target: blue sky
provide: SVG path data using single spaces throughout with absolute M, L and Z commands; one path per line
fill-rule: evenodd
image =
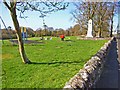
M 69 13 L 75 8 L 73 4 L 70 4 L 68 8 L 66 10 L 60 11 L 50 14 L 46 17 L 45 18 L 45 22 L 48 27 L 54 27 L 54 29 L 59 28 L 67 29 L 68 28 L 75 25 L 75 22 L 74 22 L 69 19 L 73 16 Z M 39 19 L 39 13 L 37 12 L 28 12 L 25 14 L 29 17 L 25 19 L 23 19 L 19 18 L 19 12 L 18 14 L 18 18 L 20 26 L 23 26 L 30 27 L 35 30 L 40 27 L 43 27 L 43 21 L 40 17 Z M 10 14 L 8 10 L 3 4 L 4 3 L 1 3 L 0 8 L 3 10 L 1 11 L 0 9 L 0 12 L 5 23 L 7 27 L 10 26 L 12 26 L 13 30 L 14 28 L 11 17 L 10 18 Z M 117 14 L 114 18 L 114 26 L 113 30 L 116 29 L 118 21 L 118 17 Z M 4 28 L 3 24 L 1 22 L 1 28 Z
M 73 11 L 74 7 L 71 3 L 68 8 L 66 10 L 55 12 L 51 14 L 50 14 L 46 17 L 45 18 L 45 22 L 48 27 L 54 27 L 55 29 L 57 28 L 61 28 L 66 29 L 70 27 L 70 26 L 74 26 L 75 24 L 76 23 L 70 20 L 70 19 L 72 16 L 70 13 L 72 9 Z M 35 30 L 40 27 L 43 27 L 43 19 L 39 18 L 39 13 L 34 11 L 30 12 L 28 12 L 25 14 L 29 17 L 25 19 L 22 19 L 18 17 L 19 22 L 20 26 L 25 26 L 30 27 Z M 6 26 L 10 26 L 14 27 L 12 21 L 12 19 L 11 19 L 9 11 L 7 9 L 4 5 L 5 4 L 1 4 L 2 10 L 2 17 L 6 25 Z M 2 28 L 5 28 L 3 27 L 5 26 L 1 25 Z M 18 15 L 19 17 L 19 12 Z

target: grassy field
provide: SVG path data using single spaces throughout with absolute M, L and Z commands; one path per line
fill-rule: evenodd
M 20 57 L 18 50 L 18 45 L 11 45 L 11 43 L 7 40 L 5 40 L 3 45 L 2 46 L 2 87 L 5 88 L 62 88 L 68 80 L 74 76 L 83 66 L 88 60 L 90 57 L 94 55 L 107 40 L 95 40 L 97 41 L 91 40 L 77 40 L 76 37 L 71 37 L 71 41 L 60 41 L 60 39 L 58 38 L 54 38 L 51 40 L 43 41 L 43 43 L 37 44 L 25 44 L 25 48 L 28 58 L 33 62 L 35 63 L 31 64 L 23 64 Z M 31 38 L 28 40 L 35 40 L 39 41 L 39 38 Z

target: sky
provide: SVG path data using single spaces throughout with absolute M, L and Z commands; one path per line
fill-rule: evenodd
M 76 23 L 71 20 L 72 16 L 70 13 L 71 11 L 75 9 L 75 6 L 73 4 L 69 4 L 68 8 L 66 10 L 60 11 L 50 14 L 46 17 L 45 18 L 45 24 L 49 27 L 53 27 L 54 29 L 61 28 L 65 29 L 65 30 L 72 26 L 74 26 Z M 25 19 L 21 18 L 19 18 L 19 13 L 17 13 L 18 17 L 18 19 L 20 26 L 23 26 L 33 28 L 31 29 L 35 30 L 41 27 L 42 29 L 43 27 L 43 18 L 42 20 L 39 16 L 39 13 L 37 12 L 27 12 L 26 15 L 27 16 L 29 17 Z M 0 3 L 0 7 L 1 11 L 0 9 L 0 14 L 5 23 L 7 27 L 10 26 L 14 29 L 13 23 L 11 18 L 10 15 L 9 11 L 8 10 L 4 5 L 3 3 Z M 113 30 L 115 30 L 116 29 L 118 21 L 118 17 L 117 14 L 114 18 L 114 23 L 113 27 L 114 25 Z M 1 22 L 1 28 L 4 28 L 3 24 Z
M 55 12 L 51 14 L 50 14 L 44 18 L 45 20 L 45 24 L 49 27 L 53 27 L 54 29 L 59 28 L 67 29 L 68 28 L 71 26 L 74 26 L 75 24 L 76 23 L 71 20 L 72 15 L 70 13 L 72 9 L 73 11 L 74 7 L 71 3 L 66 10 Z M 23 26 L 30 27 L 35 30 L 40 27 L 42 28 L 43 26 L 43 19 L 39 17 L 39 13 L 34 11 L 30 12 L 32 11 L 28 12 L 27 11 L 26 16 L 28 16 L 28 18 L 24 19 L 23 18 L 19 18 L 19 12 L 18 15 L 18 19 L 20 26 Z M 1 16 L 5 23 L 7 27 L 10 26 L 12 26 L 12 28 L 14 27 L 12 21 L 11 16 L 10 18 L 10 14 L 8 10 L 4 5 L 5 4 L 1 4 L 2 12 L 1 10 L 2 15 L 1 13 L 2 16 Z M 3 24 L 1 24 L 1 27 L 4 28 Z

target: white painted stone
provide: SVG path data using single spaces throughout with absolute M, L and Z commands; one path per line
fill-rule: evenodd
M 91 18 L 88 22 L 88 29 L 86 37 L 93 37 L 92 34 L 92 21 Z

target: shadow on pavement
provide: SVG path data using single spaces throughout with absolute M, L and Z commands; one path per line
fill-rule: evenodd
M 117 43 L 118 42 L 114 41 L 113 42 L 111 46 L 110 50 L 106 59 L 107 59 L 107 61 L 104 68 L 103 72 L 100 78 L 100 79 L 96 85 L 96 88 L 118 88 L 120 85 L 119 86 L 120 82 L 119 84 L 120 76 L 119 78 L 120 74 L 120 65 L 118 64 L 120 64 L 118 60 L 117 44 Z

